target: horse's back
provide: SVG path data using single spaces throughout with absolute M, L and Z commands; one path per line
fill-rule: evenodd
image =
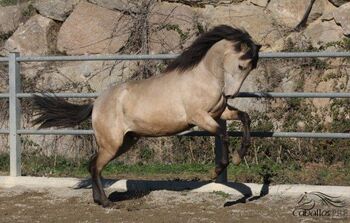
M 126 89 L 127 93 L 122 104 L 123 110 L 123 115 L 129 123 L 131 131 L 136 132 L 142 135 L 156 136 L 173 134 L 182 131 L 188 127 L 186 113 L 183 106 L 181 93 L 178 92 L 182 85 L 175 78 L 169 75 L 138 81 L 126 83 Z
M 151 136 L 155 136 L 170 135 L 184 130 L 189 127 L 185 111 L 182 102 L 181 95 L 178 91 L 181 86 L 173 77 L 167 75 L 144 80 L 139 80 L 131 81 L 118 85 L 112 87 L 103 92 L 99 98 L 95 102 L 96 112 L 108 116 L 109 122 L 117 123 L 125 131 L 129 131 L 134 132 L 140 135 Z M 98 116 L 98 114 L 93 114 L 93 116 Z

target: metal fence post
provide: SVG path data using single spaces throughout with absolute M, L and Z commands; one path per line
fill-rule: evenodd
M 20 101 L 17 97 L 17 93 L 21 91 L 20 74 L 20 65 L 16 58 L 19 57 L 19 53 L 10 53 L 9 56 L 9 133 L 10 155 L 10 176 L 21 176 L 21 143 L 19 134 L 17 134 L 17 130 L 20 129 L 20 120 L 21 116 L 20 105 Z
M 222 154 L 222 145 L 220 137 L 216 136 L 215 139 L 215 162 L 216 164 L 220 163 L 221 158 Z M 227 169 L 226 169 L 217 177 L 216 182 L 219 183 L 227 183 Z M 219 120 L 220 127 L 225 131 L 227 131 L 227 127 L 226 122 L 225 120 Z

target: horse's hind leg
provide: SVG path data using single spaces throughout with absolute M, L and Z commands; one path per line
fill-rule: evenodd
M 104 167 L 112 160 L 118 156 L 125 152 L 134 144 L 135 144 L 139 137 L 132 136 L 128 134 L 124 136 L 121 135 L 113 141 L 113 147 L 106 147 L 109 145 L 103 145 L 103 143 L 100 143 L 100 148 L 98 153 L 93 157 L 91 161 L 89 170 L 91 174 L 92 178 L 92 184 L 93 196 L 94 202 L 99 204 L 105 207 L 109 206 L 113 203 L 108 200 L 104 190 L 101 178 L 101 173 Z M 109 151 L 108 148 L 112 148 Z
M 115 157 L 115 154 L 109 152 L 105 149 L 102 147 L 100 147 L 99 151 L 92 159 L 90 163 L 89 171 L 90 171 L 92 179 L 92 189 L 94 202 L 103 206 L 104 207 L 106 207 L 112 204 L 108 199 L 103 188 L 102 180 L 101 177 L 101 173 L 103 169 L 108 163 L 110 161 Z

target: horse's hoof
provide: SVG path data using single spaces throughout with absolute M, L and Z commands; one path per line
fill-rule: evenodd
M 108 200 L 107 201 L 101 202 L 102 207 L 105 208 L 109 208 L 113 206 L 114 204 L 112 201 Z

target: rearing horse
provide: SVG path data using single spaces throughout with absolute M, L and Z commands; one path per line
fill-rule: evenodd
M 226 168 L 229 163 L 228 140 L 227 133 L 221 129 L 217 121 L 221 119 L 226 120 L 242 120 L 244 133 L 240 150 L 233 154 L 233 162 L 238 165 L 250 144 L 250 120 L 247 114 L 232 107 L 227 104 L 227 98 L 234 97 L 239 91 L 243 82 L 252 69 L 256 68 L 260 46 L 255 43 L 247 32 L 239 29 L 224 25 L 220 25 L 201 35 L 179 56 L 168 66 L 164 73 L 144 80 L 131 81 L 111 87 L 103 92 L 93 103 L 84 105 L 76 105 L 56 97 L 35 96 L 34 103 L 39 115 L 34 121 L 35 124 L 41 124 L 40 128 L 56 126 L 61 127 L 73 127 L 91 116 L 94 132 L 99 148 L 98 153 L 92 158 L 89 169 L 92 179 L 93 200 L 105 207 L 111 204 L 104 191 L 101 179 L 101 171 L 109 162 L 128 150 L 141 136 L 153 137 L 173 135 L 196 126 L 220 137 L 223 144 L 221 162 L 215 168 L 216 177 Z

